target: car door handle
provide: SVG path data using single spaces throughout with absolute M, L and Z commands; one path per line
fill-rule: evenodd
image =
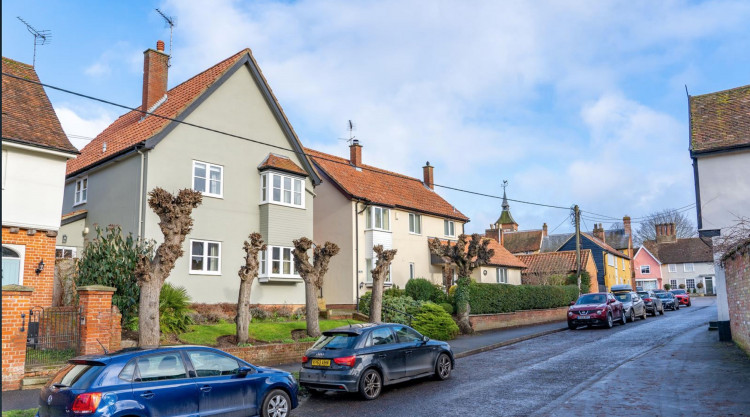
M 212 388 L 211 386 L 205 385 L 200 388 L 200 390 L 203 392 L 210 392 Z
M 379 358 L 384 358 L 388 356 L 385 354 L 379 354 L 375 356 Z
M 154 397 L 154 393 L 150 391 L 143 392 L 140 396 L 147 399 L 150 399 Z

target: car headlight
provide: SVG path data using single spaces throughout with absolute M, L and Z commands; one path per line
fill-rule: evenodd
M 571 311 L 569 311 L 568 314 L 569 317 L 571 317 L 575 314 Z

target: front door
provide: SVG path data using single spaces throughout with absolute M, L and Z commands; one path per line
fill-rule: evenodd
M 709 277 L 705 278 L 705 288 L 706 294 L 714 294 L 714 288 L 713 281 L 713 277 Z
M 238 376 L 240 363 L 235 359 L 219 353 L 202 350 L 189 350 L 187 354 L 196 375 L 195 382 L 201 392 L 199 402 L 199 416 L 239 417 L 257 414 L 256 400 L 258 380 L 251 374 L 244 376 Z

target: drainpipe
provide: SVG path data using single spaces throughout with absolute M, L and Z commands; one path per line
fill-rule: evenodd
M 360 200 L 355 201 L 355 261 L 356 301 L 356 311 L 359 312 L 360 283 L 359 278 L 359 228 L 358 221 L 359 215 L 363 213 L 368 207 L 367 203 L 364 203 L 363 210 L 359 211 L 358 207 Z
M 143 201 L 144 201 L 143 194 L 144 187 L 143 184 L 144 180 L 145 154 L 143 153 L 141 147 L 136 151 L 140 156 L 140 167 L 139 190 L 139 195 L 138 218 L 138 237 L 143 238 L 145 233 L 143 221 L 143 216 L 144 212 Z

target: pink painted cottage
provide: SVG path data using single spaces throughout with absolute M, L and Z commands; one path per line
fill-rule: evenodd
M 641 287 L 645 290 L 661 289 L 663 288 L 661 268 L 661 262 L 649 251 L 644 247 L 640 247 L 637 251 L 633 259 L 635 273 L 636 285 Z

